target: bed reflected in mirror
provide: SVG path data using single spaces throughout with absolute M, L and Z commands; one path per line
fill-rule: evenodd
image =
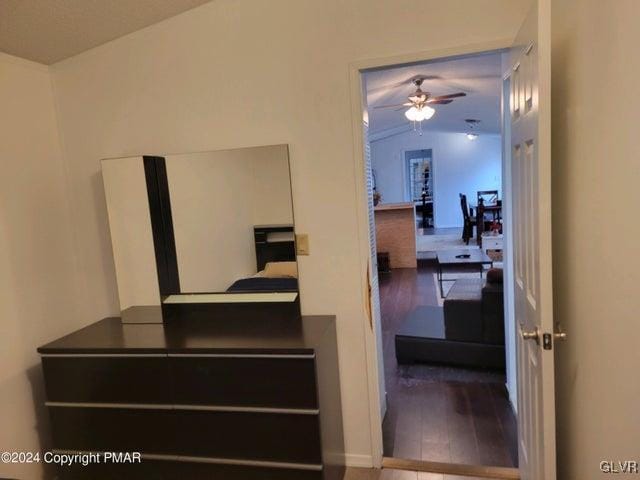
M 103 160 L 102 169 L 121 310 L 134 306 L 168 303 L 250 301 L 286 301 L 297 296 L 298 286 L 288 149 L 286 144 L 210 152 L 133 157 Z

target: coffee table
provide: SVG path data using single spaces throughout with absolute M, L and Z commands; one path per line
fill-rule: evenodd
M 493 266 L 493 261 L 481 249 L 474 250 L 451 250 L 441 251 L 437 253 L 437 278 L 439 285 L 441 298 L 444 298 L 443 287 L 443 282 L 452 281 L 456 279 L 443 279 L 443 273 L 465 271 L 478 271 L 482 279 L 485 265 Z

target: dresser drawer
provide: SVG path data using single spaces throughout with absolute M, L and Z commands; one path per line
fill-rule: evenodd
M 283 408 L 317 409 L 315 363 L 313 355 L 301 356 L 253 355 L 255 356 L 225 355 L 200 356 L 194 355 L 170 355 L 169 360 L 173 399 L 175 404 L 198 405 L 248 406 Z
M 175 451 L 172 429 L 172 410 L 152 410 L 132 408 L 100 408 L 56 407 L 48 406 L 52 428 L 53 446 L 56 450 L 137 452 L 159 454 L 170 454 Z
M 138 403 L 170 403 L 168 375 L 168 363 L 166 355 L 102 356 L 98 355 L 76 356 L 53 356 L 42 356 L 42 363 L 44 374 L 47 400 L 55 402 Z
M 200 411 L 175 410 L 175 437 L 178 448 L 176 454 L 181 455 L 230 459 L 238 459 L 319 465 L 322 463 L 319 425 L 318 415 L 266 413 Z
M 166 476 L 162 479 L 169 480 L 182 480 L 186 479 L 191 480 L 323 480 L 323 475 L 322 471 L 316 470 L 304 470 L 284 468 L 269 468 L 248 466 L 232 465 L 220 465 L 201 463 L 172 462 L 165 467 Z
M 91 463 L 85 466 L 81 464 L 77 464 L 70 466 L 58 466 L 56 470 L 58 480 L 172 480 L 175 478 L 165 474 L 168 462 L 144 460 L 140 463 L 131 464 L 117 463 Z
M 207 463 L 177 461 L 149 460 L 144 459 L 141 464 L 93 464 L 86 466 L 78 465 L 71 467 L 58 467 L 58 475 L 61 480 L 204 480 L 323 480 L 323 472 L 316 470 L 303 470 L 287 468 L 279 468 L 233 465 L 223 465 Z

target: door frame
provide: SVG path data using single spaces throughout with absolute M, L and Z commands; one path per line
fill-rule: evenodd
M 423 62 L 448 57 L 471 55 L 492 51 L 506 50 L 512 47 L 513 38 L 498 38 L 486 42 L 467 44 L 393 56 L 356 61 L 349 64 L 349 75 L 352 119 L 353 151 L 353 159 L 355 171 L 355 188 L 361 288 L 362 296 L 362 328 L 365 341 L 366 367 L 371 446 L 371 465 L 362 465 L 382 468 L 383 450 L 382 419 L 380 405 L 380 391 L 376 341 L 375 330 L 370 322 L 368 313 L 371 307 L 371 300 L 374 295 L 379 297 L 379 291 L 372 291 L 369 296 L 368 272 L 370 255 L 369 234 L 369 217 L 364 155 L 364 139 L 362 126 L 364 101 L 362 89 L 362 74 L 368 70 Z

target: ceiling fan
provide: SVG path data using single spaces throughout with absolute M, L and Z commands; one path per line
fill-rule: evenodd
M 453 99 L 466 96 L 466 93 L 462 92 L 437 96 L 432 96 L 430 92 L 426 92 L 421 89 L 422 83 L 430 77 L 418 76 L 410 80 L 415 85 L 416 90 L 407 97 L 408 101 L 400 104 L 376 106 L 375 109 L 390 108 L 395 108 L 400 111 L 405 107 L 409 107 L 405 112 L 406 118 L 414 123 L 414 130 L 416 130 L 416 124 L 418 124 L 420 134 L 422 133 L 421 122 L 430 119 L 435 113 L 435 109 L 430 105 L 442 105 L 452 103 Z

